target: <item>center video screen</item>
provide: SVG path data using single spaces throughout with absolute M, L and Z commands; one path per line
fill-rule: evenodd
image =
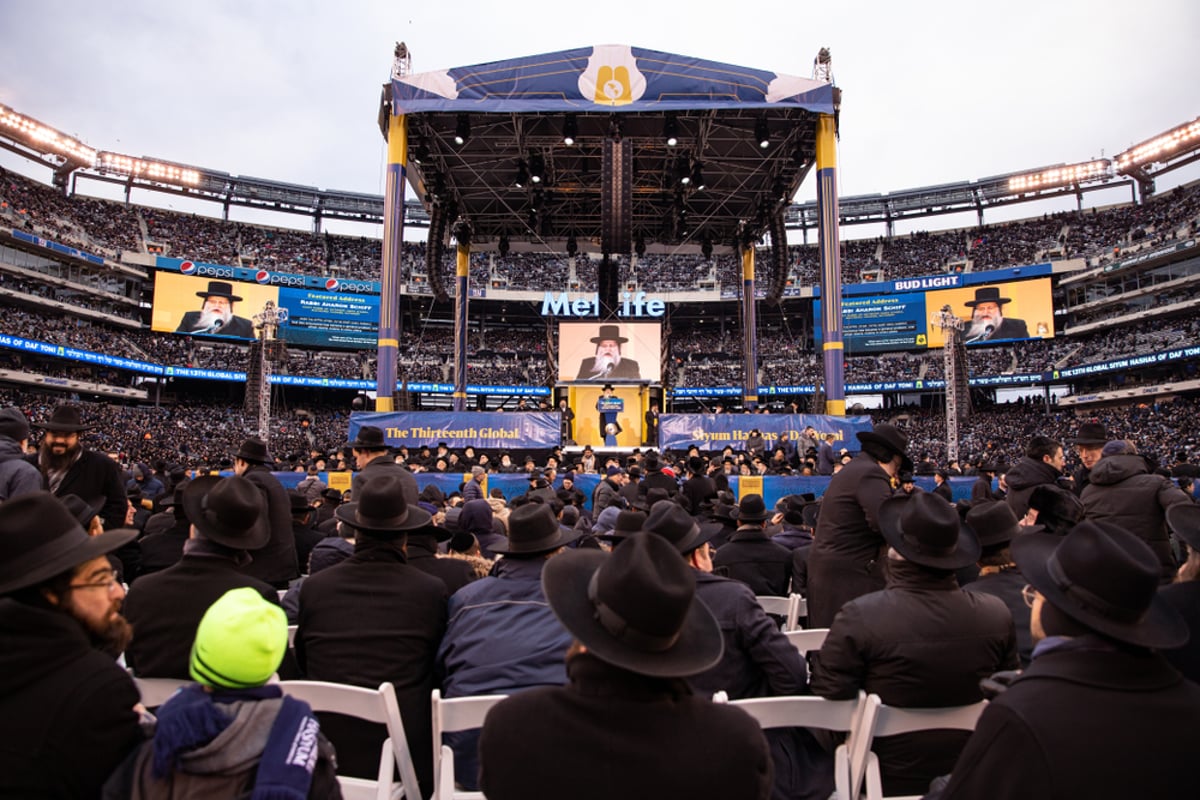
M 661 381 L 661 323 L 597 322 L 559 324 L 558 382 L 642 383 L 657 383 Z
M 257 338 L 252 318 L 262 312 L 268 302 L 273 302 L 282 315 L 276 337 L 291 343 L 337 348 L 364 349 L 376 347 L 379 315 L 379 297 L 375 295 L 327 292 L 183 275 L 160 270 L 155 277 L 151 325 L 153 331 L 194 335 L 217 336 L 247 340 Z

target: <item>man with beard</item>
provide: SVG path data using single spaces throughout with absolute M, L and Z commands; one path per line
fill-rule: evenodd
M 120 469 L 117 463 L 103 453 L 86 449 L 81 444 L 81 433 L 90 430 L 91 426 L 82 424 L 80 407 L 64 404 L 56 407 L 47 421 L 38 425 L 44 432 L 37 454 L 25 457 L 41 471 L 44 487 L 57 497 L 73 494 L 83 498 L 105 498 L 100 513 L 106 530 L 124 527 L 129 506 Z
M 969 343 L 987 340 L 999 340 L 1029 338 L 1026 321 L 1015 318 L 1004 318 L 1001 306 L 1011 302 L 1011 298 L 1000 297 L 999 287 L 982 287 L 975 290 L 975 299 L 964 304 L 972 309 L 972 316 L 963 332 L 964 342 Z
M 209 281 L 207 290 L 195 294 L 204 300 L 200 311 L 186 312 L 175 333 L 216 335 L 245 338 L 254 338 L 254 330 L 251 320 L 233 315 L 233 304 L 244 299 L 234 295 L 231 283 L 220 281 Z
M 597 336 L 591 338 L 590 342 L 596 345 L 595 355 L 582 361 L 576 380 L 583 381 L 594 381 L 614 379 L 623 380 L 638 380 L 640 376 L 640 369 L 637 361 L 621 357 L 621 345 L 630 340 L 620 335 L 620 325 L 607 324 L 600 326 Z
M 97 797 L 107 776 L 141 740 L 137 690 L 128 674 L 114 662 L 130 639 L 130 626 L 119 613 L 125 593 L 105 556 L 136 537 L 135 530 L 113 530 L 90 537 L 65 506 L 47 492 L 38 491 L 0 504 L 0 639 L 6 644 L 0 651 L 0 761 L 5 796 L 78 798 Z

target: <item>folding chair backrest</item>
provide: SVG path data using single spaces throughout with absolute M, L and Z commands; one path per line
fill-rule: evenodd
M 378 782 L 381 786 L 386 783 L 388 788 L 386 793 L 380 788 L 380 796 L 416 798 L 420 796 L 419 785 L 392 684 L 385 682 L 374 690 L 349 685 L 317 681 L 284 681 L 279 684 L 284 692 L 309 704 L 314 712 L 327 712 L 336 713 L 387 726 L 389 737 L 384 743 L 386 754 L 382 755 Z M 343 789 L 350 787 L 358 794 L 363 782 L 348 778 L 338 777 Z M 393 763 L 399 769 L 402 785 L 393 789 Z
M 987 706 L 987 700 L 968 705 L 940 708 L 900 708 L 879 703 L 877 695 L 871 695 L 877 708 L 873 722 L 864 725 L 868 735 L 864 737 L 866 746 L 869 751 L 874 738 L 891 736 L 922 731 L 943 730 L 973 731 L 981 714 Z M 881 775 L 878 760 L 873 753 L 867 752 L 864 777 L 867 800 L 883 800 Z
M 800 617 L 807 617 L 807 600 L 796 593 L 791 593 L 790 598 L 791 604 L 785 626 L 784 631 L 793 631 L 798 629 L 798 622 Z
M 298 625 L 288 625 L 287 629 L 288 631 L 288 647 L 294 647 L 294 643 Z
M 168 678 L 143 678 L 133 677 L 141 697 L 141 702 L 147 709 L 155 709 L 162 705 L 180 688 L 188 685 L 192 681 Z
M 791 630 L 783 632 L 789 642 L 796 646 L 802 655 L 813 650 L 819 650 L 829 632 L 829 628 L 819 628 L 815 629 Z
M 455 791 L 454 786 L 453 751 L 449 746 L 442 745 L 442 734 L 481 728 L 490 709 L 508 696 L 503 694 L 473 696 L 453 698 L 442 698 L 440 690 L 434 689 L 432 693 L 432 727 L 434 751 L 434 773 L 436 786 L 434 796 L 438 800 L 482 798 L 482 793 Z
M 791 598 L 766 595 L 756 595 L 756 599 L 760 605 L 767 614 L 778 616 L 786 619 L 790 613 L 791 605 Z

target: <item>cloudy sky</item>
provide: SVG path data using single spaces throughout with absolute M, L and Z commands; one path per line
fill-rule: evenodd
M 0 4 L 0 101 L 101 149 L 158 157 L 228 172 L 353 191 L 381 193 L 385 152 L 375 119 L 381 84 L 387 79 L 394 41 L 406 40 L 417 72 L 603 43 L 627 44 L 808 77 L 816 50 L 831 47 L 836 82 L 844 91 L 840 147 L 841 193 L 851 195 L 951 182 L 1111 154 L 1200 115 L 1200 4 L 1192 0 L 1143 0 L 1137 4 L 1067 0 L 1013 0 L 999 5 L 958 2 L 831 2 L 828 8 L 797 0 L 761 0 L 757 3 L 675 3 L 617 0 L 575 5 L 558 2 L 439 2 L 207 0 L 183 4 L 156 0 L 3 0 Z M 816 193 L 809 181 L 797 199 L 808 200 Z

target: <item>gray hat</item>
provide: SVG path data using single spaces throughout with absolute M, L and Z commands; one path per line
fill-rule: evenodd
M 19 442 L 28 438 L 30 433 L 30 424 L 21 409 L 13 406 L 0 410 L 0 436 L 5 436 Z

